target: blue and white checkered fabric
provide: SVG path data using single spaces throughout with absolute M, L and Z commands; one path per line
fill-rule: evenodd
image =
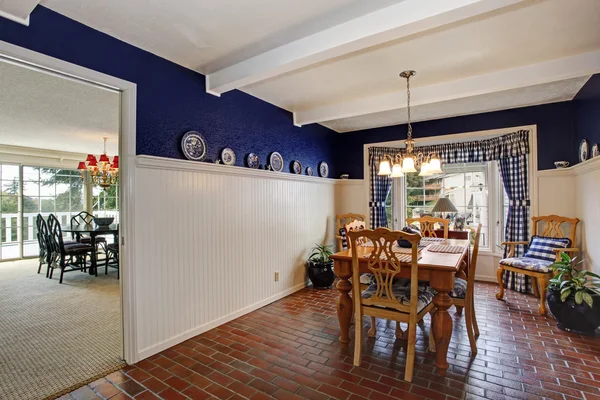
M 378 175 L 379 165 L 387 156 L 394 149 L 386 148 L 371 147 L 369 150 L 369 159 L 370 173 L 369 177 L 370 183 L 370 197 L 369 201 L 370 217 L 370 221 L 371 229 L 382 227 L 388 227 L 386 208 L 386 201 L 392 185 L 392 181 L 391 177 Z
M 553 249 L 566 248 L 570 246 L 570 238 L 559 238 L 545 237 L 536 235 L 532 237 L 529 247 L 524 257 L 534 258 L 547 261 L 555 261 L 556 257 L 556 254 Z

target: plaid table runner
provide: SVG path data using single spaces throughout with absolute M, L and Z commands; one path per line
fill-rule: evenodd
M 426 249 L 431 252 L 446 253 L 461 253 L 464 251 L 464 247 L 460 246 L 452 245 L 450 245 L 432 244 Z

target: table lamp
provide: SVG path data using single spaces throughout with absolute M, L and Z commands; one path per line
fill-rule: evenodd
M 442 217 L 444 217 L 444 213 L 457 213 L 458 211 L 448 197 L 440 197 L 437 201 L 435 205 L 432 210 L 433 213 L 438 212 L 442 214 Z

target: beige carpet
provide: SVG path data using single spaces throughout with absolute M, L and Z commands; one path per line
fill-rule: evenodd
M 42 399 L 109 372 L 123 365 L 119 285 L 114 268 L 106 277 L 103 268 L 96 277 L 77 271 L 66 273 L 62 286 L 58 282 L 58 273 L 52 280 L 46 279 L 43 272 L 37 275 L 37 260 L 25 260 L 16 262 L 0 263 L 0 400 L 14 400 Z

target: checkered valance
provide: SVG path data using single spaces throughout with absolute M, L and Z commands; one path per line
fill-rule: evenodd
M 516 132 L 484 140 L 466 142 L 450 143 L 437 145 L 416 147 L 414 152 L 421 152 L 425 155 L 432 153 L 436 153 L 440 156 L 442 163 L 450 164 L 457 163 L 471 163 L 492 161 L 529 154 L 529 130 L 520 130 Z M 376 151 L 380 159 L 387 155 L 393 157 L 400 151 L 402 154 L 404 151 L 397 148 L 383 147 L 370 148 L 370 151 Z

